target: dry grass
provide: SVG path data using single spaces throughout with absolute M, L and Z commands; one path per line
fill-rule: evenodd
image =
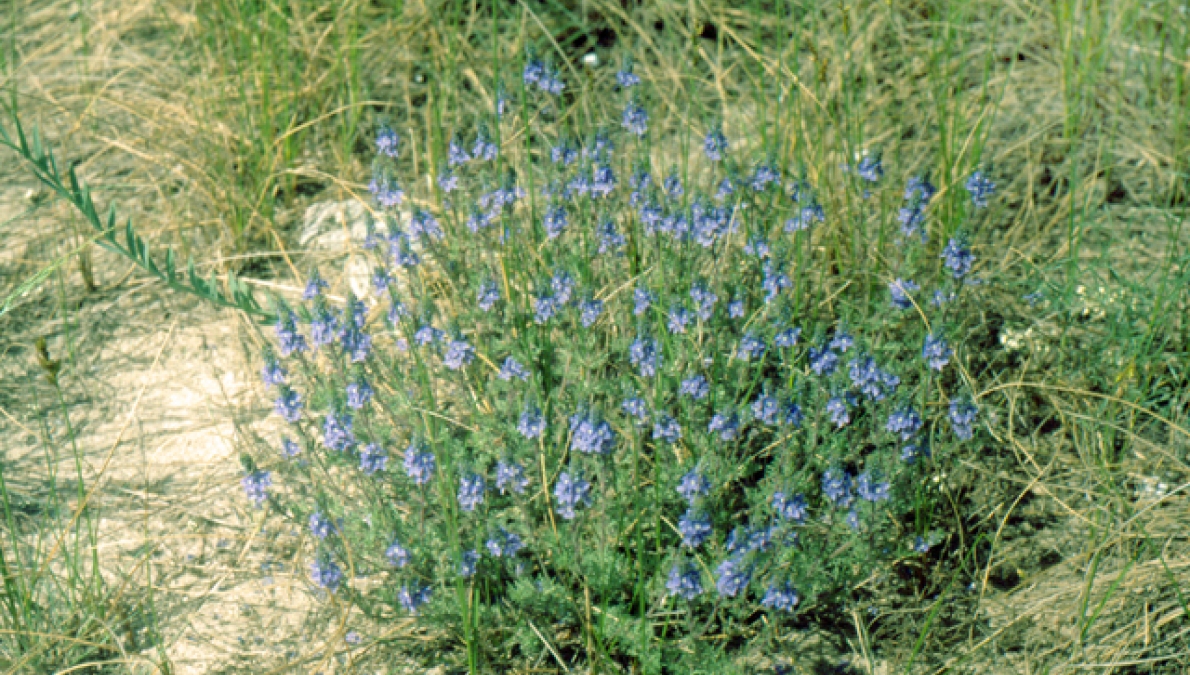
M 1045 4 L 1011 0 L 976 4 L 956 18 L 951 52 L 939 53 L 941 22 L 926 19 L 920 3 L 860 3 L 821 10 L 803 22 L 798 50 L 753 36 L 776 21 L 713 3 L 653 3 L 627 11 L 618 1 L 588 0 L 589 37 L 565 13 L 540 6 L 504 17 L 502 54 L 519 55 L 527 42 L 572 60 L 568 78 L 583 90 L 569 116 L 598 116 L 610 68 L 588 71 L 577 61 L 605 28 L 640 55 L 639 74 L 654 83 L 660 134 L 722 116 L 732 138 L 754 129 L 801 131 L 784 150 L 813 172 L 838 164 L 862 137 L 905 171 L 936 165 L 940 151 L 968 158 L 979 151 L 1003 179 L 1000 205 L 977 240 L 983 271 L 1007 288 L 1001 305 L 987 308 L 983 330 L 989 351 L 1005 340 L 1017 345 L 976 374 L 988 401 L 1006 412 L 991 423 L 1002 449 L 996 457 L 973 457 L 938 487 L 971 512 L 955 519 L 955 531 L 990 531 L 971 567 L 972 589 L 937 578 L 938 596 L 918 598 L 917 610 L 847 622 L 853 664 L 876 673 L 904 667 L 923 635 L 913 671 L 1169 673 L 1190 669 L 1190 496 L 1186 296 L 1186 260 L 1190 97 L 1175 84 L 1190 79 L 1184 15 L 1175 2 L 1078 3 Z M 374 114 L 388 114 L 409 139 L 434 138 L 425 73 L 443 73 L 470 86 L 442 102 L 445 125 L 471 125 L 475 105 L 491 105 L 489 24 L 466 6 L 409 4 L 401 16 L 365 2 L 341 3 L 336 11 L 303 3 L 282 32 L 215 14 L 236 3 L 110 0 L 16 2 L 15 75 L 24 111 L 98 189 L 154 243 L 175 245 L 207 265 L 291 284 L 313 260 L 297 248 L 294 225 L 308 203 L 357 195 L 367 174 L 364 140 Z M 281 672 L 296 652 L 295 670 L 366 672 L 343 652 L 344 609 L 311 594 L 303 578 L 305 541 L 237 500 L 237 453 L 268 431 L 251 357 L 255 328 L 146 286 L 123 262 L 97 252 L 69 262 L 0 320 L 0 442 L 9 471 L 38 476 L 40 424 L 56 424 L 31 343 L 43 335 L 66 364 L 62 382 L 100 494 L 105 569 L 131 598 L 153 591 L 172 672 Z M 12 162 L 0 167 L 0 286 L 6 290 L 80 244 L 80 220 L 39 190 Z M 155 658 L 140 638 L 114 625 L 128 670 L 150 672 Z M 752 93 L 760 80 L 784 82 L 782 119 Z M 355 653 L 376 668 L 391 652 L 391 641 Z M 1019 295 L 1044 286 L 1051 300 L 1033 309 Z M 276 117 L 264 116 L 264 80 L 270 78 Z M 255 28 L 274 42 L 242 42 Z M 37 497 L 34 479 L 15 485 Z

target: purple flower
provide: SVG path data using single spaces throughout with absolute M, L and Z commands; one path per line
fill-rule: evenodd
M 497 375 L 498 378 L 505 381 L 510 381 L 515 378 L 525 381 L 529 380 L 530 374 L 528 370 L 514 358 L 510 356 L 506 358 Z
M 373 398 L 374 392 L 366 380 L 361 379 L 357 381 L 349 383 L 346 388 L 346 402 L 349 407 L 357 410 L 361 409 Z
M 632 72 L 631 73 L 630 67 L 616 73 L 616 80 L 618 85 L 623 88 L 630 88 L 641 84 L 641 78 Z
M 872 476 L 870 472 L 865 471 L 856 478 L 856 492 L 860 498 L 873 503 L 884 501 L 890 500 L 890 484 L 887 482 L 879 482 Z
M 497 462 L 496 471 L 496 486 L 502 495 L 505 494 L 506 487 L 517 494 L 522 494 L 529 482 L 524 473 L 523 467 L 515 462 L 508 462 L 501 460 Z
M 454 139 L 449 143 L 447 162 L 450 167 L 454 167 L 468 162 L 472 159 L 458 139 Z
M 346 412 L 337 413 L 333 409 L 327 413 L 324 425 L 324 444 L 329 450 L 342 451 L 355 445 L 356 441 L 352 430 L 353 424 L 352 416 Z
M 527 439 L 532 439 L 541 437 L 547 426 L 547 424 L 540 410 L 534 407 L 528 407 L 522 413 L 519 420 L 517 428 L 520 433 Z
M 977 415 L 977 408 L 970 401 L 954 400 L 950 403 L 949 410 L 949 416 L 955 436 L 963 440 L 970 440 L 973 436 L 973 424 Z
M 911 280 L 905 280 L 898 278 L 889 284 L 890 297 L 891 303 L 895 308 L 903 310 L 911 308 L 914 304 L 909 294 L 920 289 L 918 285 Z
M 762 338 L 751 332 L 747 332 L 741 339 L 740 345 L 737 354 L 738 358 L 745 361 L 757 360 L 763 357 L 767 349 L 765 342 Z
M 635 316 L 640 316 L 646 312 L 656 298 L 646 289 L 638 286 L 634 291 L 634 308 L 633 312 Z
M 384 449 L 380 447 L 375 443 L 364 445 L 360 452 L 360 469 L 366 475 L 371 476 L 377 472 L 384 471 L 387 464 L 388 458 L 387 454 Z
M 779 491 L 774 493 L 772 500 L 773 505 L 776 512 L 781 518 L 800 524 L 804 523 L 808 512 L 808 507 L 803 495 L 799 494 L 793 495 L 783 491 Z
M 484 161 L 493 161 L 498 155 L 499 151 L 499 147 L 490 139 L 485 131 L 481 130 L 477 136 L 476 141 L 471 153 L 473 161 L 481 162 Z
M 709 515 L 697 512 L 691 507 L 681 517 L 678 524 L 678 529 L 682 536 L 684 546 L 694 549 L 699 547 L 709 539 L 713 531 Z
M 343 573 L 336 563 L 328 557 L 324 556 L 319 559 L 311 563 L 311 575 L 316 585 L 326 589 L 332 593 L 336 592 L 342 581 L 343 577 Z
M 641 377 L 651 377 L 655 375 L 660 364 L 659 346 L 655 340 L 643 337 L 639 337 L 630 345 L 629 356 L 631 364 L 637 367 Z
M 698 469 L 694 468 L 685 474 L 681 479 L 676 490 L 687 502 L 693 505 L 698 498 L 709 493 L 711 486 L 710 481 L 700 473 Z
M 965 183 L 965 187 L 971 197 L 973 205 L 977 208 L 987 208 L 988 204 L 988 198 L 995 193 L 995 184 L 982 172 L 977 170 L 973 172 Z
M 405 452 L 404 461 L 404 467 L 408 476 L 413 480 L 416 485 L 423 485 L 429 482 L 435 470 L 436 462 L 435 456 L 428 450 L 423 451 L 412 442 Z
M 670 443 L 676 443 L 682 437 L 682 430 L 680 424 L 671 416 L 664 413 L 659 414 L 655 423 L 652 437 L 655 440 L 664 440 Z
M 799 601 L 799 596 L 796 590 L 789 582 L 785 582 L 782 586 L 770 585 L 767 589 L 765 595 L 761 602 L 764 607 L 775 610 L 790 612 L 795 608 Z
M 309 301 L 319 297 L 328 286 L 327 282 L 321 278 L 315 269 L 308 280 L 302 296 L 303 300 Z
M 605 454 L 611 452 L 614 445 L 615 435 L 609 423 L 599 418 L 597 414 L 591 410 L 577 412 L 570 417 L 571 441 L 571 447 L 580 452 L 592 454 Z
M 846 471 L 838 469 L 828 469 L 822 475 L 822 489 L 824 496 L 837 507 L 849 507 L 854 498 L 851 489 L 851 477 Z
M 303 405 L 302 398 L 299 393 L 285 385 L 281 385 L 279 396 L 275 402 L 275 412 L 288 422 L 293 423 L 297 422 L 300 418 Z
M 565 519 L 570 520 L 576 517 L 576 508 L 582 506 L 589 506 L 591 502 L 590 489 L 590 483 L 577 474 L 573 476 L 567 472 L 562 472 L 559 476 L 553 493 L 557 501 L 557 513 Z
M 948 364 L 953 352 L 952 351 L 945 340 L 942 336 L 931 333 L 927 335 L 924 341 L 922 352 L 922 357 L 929 365 L 934 370 L 940 371 Z
M 271 477 L 269 472 L 257 470 L 250 473 L 243 478 L 241 483 L 247 498 L 255 504 L 258 508 L 262 506 L 268 497 L 267 490 L 271 485 Z
M 284 456 L 291 459 L 297 456 L 301 453 L 301 447 L 295 442 L 288 438 L 282 438 L 281 451 Z
M 386 175 L 378 174 L 373 177 L 368 186 L 369 190 L 378 204 L 384 208 L 395 208 L 399 206 L 404 197 L 404 193 L 395 180 Z
M 438 185 L 443 192 L 448 194 L 459 188 L 459 181 L 458 176 L 449 169 L 444 169 L 439 175 L 437 181 Z
M 690 397 L 696 400 L 702 400 L 708 396 L 710 388 L 706 377 L 700 374 L 696 374 L 683 380 L 680 384 L 679 394 Z
M 714 162 L 722 161 L 723 153 L 728 149 L 728 140 L 724 135 L 720 127 L 713 127 L 707 134 L 704 140 L 704 152 L 709 159 Z
M 385 556 L 391 566 L 400 568 L 408 564 L 410 557 L 408 550 L 401 545 L 398 541 L 394 541 L 385 551 Z
M 338 329 L 338 319 L 331 311 L 324 306 L 316 308 L 311 324 L 311 339 L 315 349 L 330 344 L 334 341 L 336 333 Z
M 490 311 L 500 299 L 499 287 L 494 280 L 486 280 L 481 284 L 477 294 L 477 300 L 479 308 L 485 312 Z
M 477 474 L 470 474 L 461 478 L 458 493 L 458 502 L 463 511 L 470 512 L 474 511 L 477 506 L 483 502 L 486 486 L 483 477 Z
M 675 564 L 669 573 L 666 587 L 671 595 L 675 595 L 687 600 L 693 600 L 704 592 L 700 579 L 700 574 L 696 566 L 688 562 L 684 564 Z
M 427 324 L 418 329 L 414 335 L 414 342 L 420 346 L 424 346 L 444 338 L 446 333 Z
M 470 364 L 474 358 L 475 354 L 474 348 L 466 342 L 462 340 L 454 340 L 449 345 L 443 357 L 443 364 L 448 368 L 452 370 L 458 370 Z
M 721 562 L 716 571 L 718 577 L 716 581 L 716 587 L 720 595 L 726 597 L 734 597 L 746 588 L 751 578 L 751 570 L 745 566 L 744 561 L 738 557 L 733 557 Z

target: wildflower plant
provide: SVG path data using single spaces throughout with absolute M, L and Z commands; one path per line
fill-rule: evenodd
M 566 626 L 590 664 L 628 657 L 648 673 L 696 652 L 689 647 L 709 630 L 736 635 L 770 634 L 800 617 L 842 611 L 862 593 L 860 581 L 947 540 L 947 524 L 925 485 L 943 463 L 979 442 L 980 412 L 964 363 L 960 324 L 979 262 L 966 234 L 935 225 L 930 208 L 936 188 L 919 175 L 902 177 L 873 150 L 815 185 L 718 123 L 686 132 L 694 139 L 681 169 L 657 159 L 667 140 L 650 121 L 646 85 L 627 67 L 617 75 L 619 109 L 579 135 L 540 112 L 568 93 L 562 71 L 531 57 L 522 71 L 521 104 L 448 141 L 434 181 L 401 173 L 397 150 L 407 145 L 388 127 L 379 133 L 372 205 L 377 214 L 376 297 L 331 305 L 322 278 L 312 274 L 301 302 L 278 306 L 262 375 L 284 426 L 273 459 L 242 479 L 252 505 L 275 505 L 305 522 L 315 541 L 310 583 L 381 616 L 408 615 L 459 647 L 473 673 L 502 658 L 506 641 L 538 653 L 541 640 L 524 626 Z M 873 227 L 894 222 L 882 269 L 841 271 L 862 283 L 836 283 L 819 242 L 842 227 Z M 863 192 L 867 220 L 857 225 L 833 211 L 848 184 Z M 981 210 L 995 193 L 992 180 L 976 172 L 964 184 Z M 363 574 L 383 579 L 364 592 L 352 580 Z

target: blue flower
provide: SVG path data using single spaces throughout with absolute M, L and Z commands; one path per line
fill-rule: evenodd
M 617 251 L 625 246 L 627 242 L 626 237 L 618 232 L 614 222 L 609 218 L 602 221 L 598 227 L 598 233 L 600 242 L 598 252 L 603 255 L 608 252 Z
M 844 353 L 853 346 L 854 340 L 851 335 L 844 331 L 838 331 L 829 343 L 829 348 Z
M 410 557 L 409 551 L 396 540 L 385 550 L 385 556 L 391 566 L 400 568 L 408 564 Z
M 724 153 L 728 148 L 728 140 L 724 135 L 720 127 L 715 127 L 709 130 L 704 140 L 703 150 L 706 155 L 711 161 L 716 162 L 721 161 Z
M 965 183 L 965 187 L 971 197 L 973 205 L 977 208 L 986 208 L 988 205 L 988 198 L 995 193 L 995 184 L 982 172 L 977 170 L 973 172 Z
M 707 495 L 712 487 L 710 481 L 704 476 L 700 472 L 696 467 L 685 474 L 681 479 L 676 490 L 687 502 L 693 505 L 698 498 Z
M 324 290 L 328 288 L 327 282 L 321 278 L 317 270 L 314 270 L 308 280 L 302 295 L 303 300 L 310 301 L 320 296 Z
M 479 553 L 475 550 L 470 550 L 463 553 L 458 568 L 459 575 L 464 578 L 472 578 L 476 573 L 477 569 L 477 565 L 480 559 Z
M 634 308 L 633 312 L 635 316 L 640 316 L 646 312 L 656 297 L 646 289 L 641 287 L 634 288 Z
M 378 129 L 375 141 L 377 152 L 394 159 L 398 157 L 399 153 L 399 137 L 395 131 L 386 125 Z
M 887 482 L 879 482 L 872 476 L 870 472 L 865 471 L 856 478 L 856 492 L 862 499 L 874 503 L 882 501 L 888 501 L 890 498 L 890 484 Z
M 952 351 L 945 340 L 942 336 L 931 333 L 927 335 L 924 341 L 922 352 L 922 357 L 929 365 L 934 370 L 940 371 L 948 364 L 953 352 Z
M 737 435 L 739 428 L 739 420 L 738 415 L 734 412 L 718 412 L 713 416 L 708 425 L 708 433 L 718 433 L 721 440 L 728 441 L 733 439 Z
M 411 587 L 408 585 L 403 586 L 398 590 L 397 597 L 399 602 L 404 609 L 411 614 L 416 614 L 419 607 L 429 602 L 432 595 L 432 586 L 421 587 L 416 583 Z
M 412 442 L 405 452 L 404 461 L 404 467 L 408 476 L 413 480 L 416 485 L 423 485 L 429 482 L 435 470 L 436 462 L 435 456 L 428 450 L 423 451 Z
M 767 349 L 764 339 L 751 332 L 747 332 L 741 339 L 737 355 L 742 360 L 746 361 L 757 360 L 763 357 Z
M 583 301 L 579 304 L 580 316 L 582 325 L 588 328 L 594 324 L 598 319 L 603 310 L 603 302 L 599 300 L 591 299 Z
M 772 502 L 775 510 L 778 516 L 784 519 L 800 524 L 804 523 L 808 512 L 808 507 L 806 502 L 804 496 L 800 494 L 792 495 L 784 491 L 778 491 L 773 494 Z
M 315 511 L 309 518 L 309 527 L 312 535 L 321 540 L 326 538 L 335 529 L 333 523 L 328 519 L 319 511 Z
M 690 295 L 695 303 L 697 313 L 700 319 L 704 321 L 709 321 L 712 315 L 714 306 L 718 300 L 718 296 L 702 284 L 696 284 L 691 288 Z
M 388 176 L 379 173 L 373 177 L 368 186 L 369 190 L 378 204 L 384 208 L 395 208 L 399 206 L 404 197 L 404 193 L 395 180 Z
M 795 346 L 799 339 L 801 332 L 801 328 L 787 328 L 782 330 L 777 333 L 774 339 L 775 346 L 782 348 L 789 348 Z
M 599 418 L 593 410 L 579 411 L 570 417 L 571 441 L 571 447 L 579 452 L 597 454 L 605 454 L 611 452 L 614 445 L 615 435 L 609 423 Z
M 970 440 L 973 436 L 973 424 L 977 415 L 977 408 L 970 401 L 954 400 L 950 403 L 949 410 L 949 416 L 955 436 L 963 440 Z
M 656 373 L 661 361 L 658 344 L 654 339 L 643 337 L 639 337 L 630 345 L 629 356 L 631 364 L 637 367 L 641 377 L 653 377 Z
M 835 396 L 831 398 L 826 405 L 826 410 L 830 416 L 831 422 L 835 424 L 837 428 L 841 428 L 850 422 L 850 416 L 847 403 L 844 397 Z
M 420 346 L 425 346 L 441 339 L 445 338 L 445 333 L 427 324 L 418 329 L 414 335 L 414 342 Z
M 810 366 L 816 375 L 823 376 L 829 376 L 836 369 L 839 359 L 837 354 L 833 351 L 826 347 L 810 347 L 808 354 Z
M 781 179 L 780 173 L 770 165 L 766 164 L 759 164 L 755 169 L 753 175 L 749 180 L 751 188 L 755 191 L 759 192 L 765 190 L 769 184 L 776 183 L 780 183 Z
M 674 305 L 669 308 L 667 326 L 671 334 L 685 333 L 688 325 L 692 319 L 692 315 L 686 308 L 679 305 Z
M 799 405 L 794 402 L 789 402 L 785 407 L 783 415 L 783 423 L 795 427 L 799 427 L 803 420 L 803 413 Z
M 871 183 L 878 182 L 883 174 L 882 162 L 879 154 L 869 154 L 865 153 L 861 158 L 856 169 L 857 173 L 861 179 Z
M 520 363 L 514 358 L 510 356 L 506 358 L 497 375 L 498 378 L 505 381 L 510 381 L 515 378 L 527 381 L 530 376 L 530 372 Z
M 644 108 L 635 102 L 631 101 L 626 106 L 622 115 L 622 125 L 625 129 L 639 137 L 643 137 L 648 129 L 648 115 Z
M 969 273 L 974 263 L 974 255 L 959 238 L 952 238 L 948 242 L 942 253 L 945 266 L 950 269 L 955 279 L 961 279 Z
M 680 424 L 671 416 L 664 413 L 659 414 L 655 423 L 652 437 L 656 440 L 664 440 L 670 443 L 675 443 L 682 437 L 682 430 Z
M 383 268 L 379 267 L 375 269 L 372 278 L 373 289 L 376 295 L 382 295 L 393 285 L 395 281 L 391 274 Z
M 700 400 L 706 398 L 709 394 L 710 387 L 706 377 L 700 374 L 696 374 L 685 379 L 680 383 L 679 394 L 690 397 L 696 400 Z
M 556 205 L 546 210 L 543 220 L 543 224 L 548 238 L 553 239 L 559 236 L 568 225 L 568 216 L 564 207 L 560 205 Z
M 408 309 L 399 300 L 393 299 L 386 317 L 389 324 L 395 327 L 399 323 L 401 318 L 409 315 Z
M 321 306 L 315 309 L 314 316 L 311 322 L 311 339 L 315 349 L 331 344 L 334 340 L 338 329 L 338 319 L 326 306 Z
M 930 548 L 930 545 L 926 539 L 920 536 L 917 536 L 912 547 L 915 552 L 924 554 L 928 552 Z
M 460 485 L 457 496 L 460 507 L 464 511 L 469 512 L 474 511 L 477 506 L 483 502 L 486 486 L 483 477 L 477 474 L 471 474 L 462 477 L 460 480 Z
M 459 188 L 459 181 L 458 176 L 448 169 L 444 169 L 438 176 L 437 183 L 444 193 L 448 194 Z
M 896 390 L 901 380 L 896 376 L 879 368 L 871 356 L 861 356 L 851 361 L 849 365 L 849 375 L 852 382 L 869 400 L 880 401 Z
M 927 178 L 914 176 L 907 181 L 904 197 L 906 202 L 928 203 L 937 192 L 936 188 Z
M 333 409 L 327 413 L 324 425 L 324 444 L 329 450 L 342 451 L 355 445 L 356 441 L 352 430 L 353 424 L 352 416 L 346 412 L 337 413 Z
M 498 155 L 499 151 L 499 147 L 490 139 L 485 131 L 481 130 L 477 136 L 476 141 L 471 153 L 473 161 L 493 161 Z
M 746 588 L 751 578 L 751 569 L 747 567 L 742 559 L 737 557 L 733 557 L 721 562 L 716 571 L 718 577 L 716 581 L 716 587 L 720 595 L 726 597 L 734 597 Z
M 501 527 L 498 534 L 488 539 L 485 545 L 489 552 L 494 557 L 515 557 L 518 552 L 522 549 L 524 545 L 520 536 L 514 533 L 509 532 Z
M 737 298 L 729 303 L 728 308 L 728 312 L 729 318 L 742 318 L 745 314 L 746 307 L 744 300 Z
M 851 489 L 851 477 L 846 471 L 839 469 L 828 469 L 822 475 L 822 489 L 824 496 L 837 507 L 849 507 L 854 498 Z
M 477 295 L 477 301 L 480 309 L 485 312 L 490 311 L 500 299 L 500 295 L 499 288 L 496 282 L 492 280 L 485 280 L 480 286 Z
M 632 72 L 631 73 L 630 67 L 616 73 L 616 80 L 618 85 L 623 88 L 630 88 L 641 84 L 641 78 Z
M 697 512 L 691 507 L 681 517 L 678 524 L 678 529 L 682 536 L 684 546 L 691 548 L 697 548 L 707 541 L 712 534 L 713 530 L 709 515 Z
M 762 259 L 771 256 L 771 250 L 767 241 L 764 237 L 758 236 L 753 236 L 748 239 L 743 248 L 744 252 L 755 257 Z
M 496 486 L 503 496 L 506 488 L 518 494 L 522 494 L 529 482 L 524 473 L 523 467 L 519 464 L 502 460 L 498 460 L 496 468 Z
M 296 331 L 296 316 L 291 310 L 279 314 L 275 330 L 281 355 L 286 356 L 307 351 L 306 338 Z
M 462 145 L 457 138 L 451 141 L 448 148 L 448 152 L 447 161 L 449 166 L 454 167 L 469 162 L 471 157 Z
M 722 201 L 724 200 L 735 192 L 735 184 L 730 177 L 724 177 L 720 183 L 715 194 L 715 200 Z
M 905 280 L 898 278 L 889 284 L 889 288 L 891 304 L 896 308 L 903 310 L 908 309 L 915 306 L 909 294 L 917 291 L 921 288 L 911 280 Z
M 294 441 L 288 438 L 282 438 L 281 451 L 284 456 L 291 459 L 297 456 L 301 453 L 301 447 Z
M 453 340 L 448 346 L 443 358 L 443 364 L 449 369 L 454 370 L 458 370 L 470 364 L 474 358 L 475 354 L 474 348 L 466 342 L 462 340 Z
M 646 419 L 648 415 L 647 403 L 641 398 L 635 396 L 631 396 L 624 399 L 622 405 L 622 409 L 629 415 L 642 421 Z
M 852 529 L 857 531 L 861 529 L 861 524 L 859 518 L 858 510 L 851 509 L 848 513 L 845 519 L 846 524 Z
M 786 221 L 784 229 L 788 233 L 790 233 L 807 230 L 816 223 L 824 222 L 825 218 L 825 212 L 822 206 L 814 201 L 800 208 L 800 209 L 794 217 Z
M 366 380 L 362 379 L 349 383 L 346 388 L 346 402 L 349 408 L 358 410 L 363 408 L 373 397 L 374 393 L 372 388 Z
M 559 270 L 554 273 L 550 283 L 558 303 L 563 305 L 569 302 L 573 291 L 575 287 L 575 282 L 572 276 L 567 272 L 563 270 Z
M 387 465 L 388 457 L 384 449 L 380 447 L 376 444 L 372 443 L 365 446 L 360 452 L 360 468 L 363 473 L 370 476 L 379 471 L 384 471 Z
M 763 282 L 762 286 L 766 293 L 765 298 L 765 303 L 771 303 L 782 290 L 792 288 L 792 280 L 770 261 L 766 261 L 763 266 Z
M 928 446 L 924 443 L 920 444 L 913 443 L 905 446 L 902 450 L 901 459 L 908 464 L 914 463 L 919 456 L 924 456 L 928 457 L 930 453 Z
M 908 237 L 919 236 L 923 244 L 927 241 L 927 236 L 925 228 L 926 216 L 924 209 L 921 205 L 915 204 L 899 208 L 897 219 L 901 226 L 900 231 L 903 236 Z
M 540 325 L 547 323 L 560 309 L 561 304 L 554 295 L 544 294 L 534 298 L 535 322 Z
M 670 173 L 663 182 L 662 188 L 665 193 L 670 199 L 675 200 L 681 197 L 684 193 L 684 189 L 682 185 L 681 178 L 675 173 Z
M 559 476 L 553 493 L 557 501 L 557 513 L 565 519 L 570 520 L 576 517 L 576 508 L 582 506 L 589 506 L 591 502 L 590 489 L 590 483 L 577 474 L 573 476 L 567 472 L 562 472 Z
M 701 582 L 698 567 L 688 562 L 684 564 L 675 564 L 669 573 L 666 587 L 670 594 L 681 597 L 686 600 L 693 600 L 704 592 Z
M 250 473 L 243 478 L 241 483 L 247 498 L 255 504 L 259 509 L 268 498 L 267 490 L 271 485 L 271 477 L 269 472 L 257 470 Z
M 445 235 L 438 222 L 429 212 L 421 209 L 417 209 L 412 213 L 409 229 L 409 233 L 411 237 L 418 238 L 424 236 L 439 240 L 443 238 Z
M 564 140 L 551 148 L 551 161 L 556 164 L 569 165 L 577 161 L 579 154 L 577 148 Z
M 767 425 L 775 425 L 779 411 L 779 403 L 777 399 L 767 394 L 762 394 L 751 404 L 751 408 L 754 418 Z
M 606 197 L 614 191 L 616 184 L 616 179 L 614 171 L 610 165 L 602 164 L 593 168 L 590 187 L 590 191 L 593 197 Z
M 316 585 L 326 589 L 332 593 L 336 592 L 342 581 L 343 577 L 343 573 L 336 563 L 328 557 L 324 556 L 319 559 L 311 563 L 311 575 Z
M 527 439 L 532 439 L 541 437 L 547 426 L 547 424 L 540 410 L 534 407 L 529 407 L 524 410 L 520 417 L 517 428 L 520 433 Z
M 285 368 L 274 358 L 269 354 L 265 360 L 265 364 L 262 370 L 261 378 L 266 387 L 285 384 L 287 372 Z
M 799 601 L 799 596 L 796 590 L 789 582 L 785 582 L 782 586 L 770 585 L 767 589 L 764 597 L 761 602 L 764 607 L 775 610 L 790 612 L 795 608 Z
M 923 423 L 919 414 L 911 408 L 906 407 L 895 410 L 891 413 L 886 424 L 886 430 L 895 434 L 900 434 L 902 440 L 908 440 L 918 433 L 921 428 Z

